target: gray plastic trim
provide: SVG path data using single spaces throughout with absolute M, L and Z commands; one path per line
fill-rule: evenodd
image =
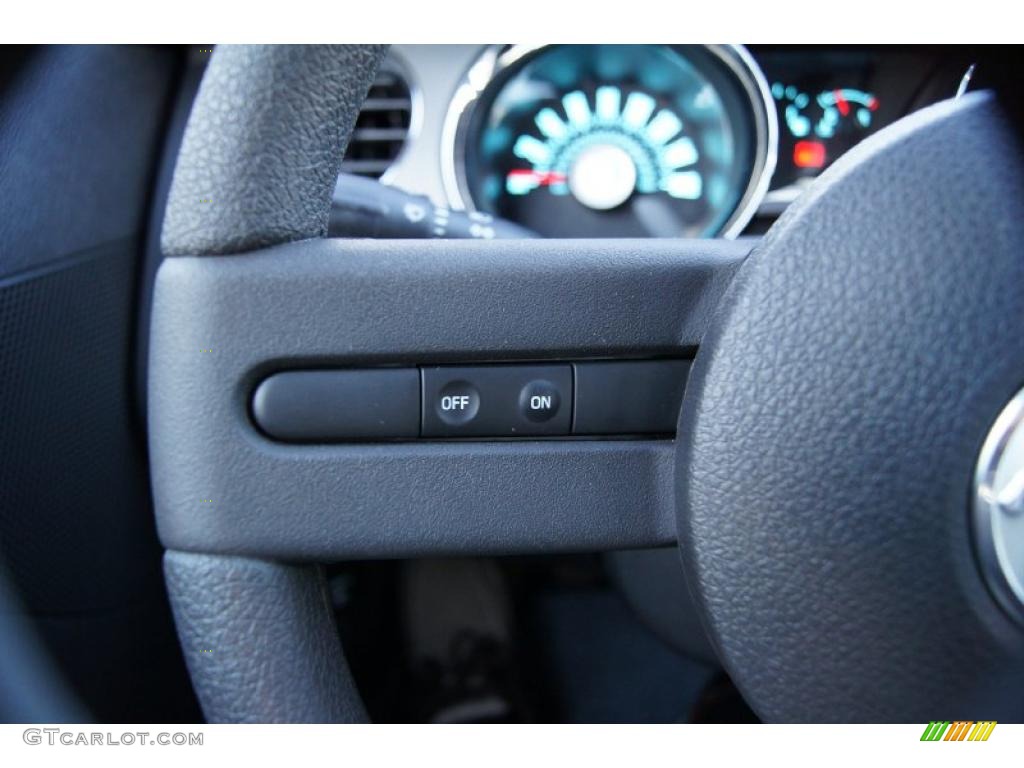
M 279 445 L 253 427 L 247 407 L 256 382 L 272 371 L 291 368 L 397 365 L 484 361 L 676 356 L 695 350 L 717 302 L 752 243 L 716 241 L 361 241 L 311 240 L 221 259 L 184 257 L 165 261 L 158 274 L 153 315 L 149 415 L 150 452 L 159 531 L 164 545 L 179 550 L 313 560 L 471 552 L 488 553 L 595 550 L 674 543 L 673 441 L 537 441 L 313 446 Z

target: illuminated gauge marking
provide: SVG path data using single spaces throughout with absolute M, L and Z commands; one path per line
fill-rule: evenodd
M 562 115 L 551 106 L 540 109 L 532 121 L 540 135 L 522 134 L 514 142 L 512 152 L 531 167 L 513 169 L 506 174 L 505 189 L 510 195 L 526 195 L 542 187 L 557 195 L 570 194 L 584 205 L 594 210 L 608 210 L 624 203 L 633 193 L 648 194 L 663 192 L 678 199 L 697 200 L 703 195 L 704 182 L 700 172 L 692 168 L 701 156 L 692 138 L 686 135 L 684 122 L 672 109 L 658 109 L 656 99 L 637 90 L 624 95 L 619 87 L 606 85 L 595 89 L 593 109 L 585 92 L 572 91 L 561 98 Z
M 694 164 L 698 159 L 698 153 L 696 147 L 690 138 L 685 136 L 669 144 L 664 148 L 663 155 L 664 164 L 668 167 L 673 168 L 682 168 Z
M 822 138 L 830 138 L 834 136 L 843 120 L 852 116 L 858 127 L 862 129 L 870 128 L 872 121 L 872 113 L 876 111 L 879 105 L 878 99 L 870 93 L 850 88 L 845 88 L 821 92 L 815 99 L 823 111 L 822 116 L 815 125 L 815 134 Z
M 578 132 L 586 130 L 590 124 L 591 118 L 590 108 L 585 95 L 580 91 L 574 91 L 564 96 L 562 101 L 566 114 L 573 129 Z
M 647 95 L 639 92 L 630 93 L 622 112 L 622 121 L 624 125 L 636 130 L 641 130 L 646 124 L 656 105 L 654 99 Z
M 810 96 L 791 85 L 787 86 L 777 82 L 772 85 L 771 90 L 774 98 L 778 101 L 786 104 L 783 113 L 786 126 L 792 135 L 796 138 L 803 138 L 809 135 L 813 121 L 802 112 L 810 103 Z
M 535 122 L 541 133 L 548 137 L 559 139 L 563 138 L 567 134 L 568 129 L 556 112 L 550 108 L 544 108 L 538 112 L 535 118 Z
M 598 121 L 605 123 L 612 123 L 618 118 L 621 100 L 621 90 L 613 86 L 602 86 L 596 90 L 595 100 L 596 104 L 595 115 Z
M 664 181 L 664 190 L 674 197 L 684 199 L 697 199 L 701 196 L 703 184 L 701 175 L 695 171 L 684 171 L 671 174 Z
M 646 127 L 646 135 L 649 141 L 654 144 L 659 146 L 664 144 L 682 130 L 682 122 L 674 113 L 666 109 L 662 109 Z

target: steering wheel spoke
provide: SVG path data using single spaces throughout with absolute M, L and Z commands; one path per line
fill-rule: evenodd
M 503 361 L 568 361 L 597 358 L 692 356 L 716 302 L 750 245 L 702 241 L 334 241 L 310 240 L 228 258 L 177 258 L 166 261 L 158 277 L 154 306 L 150 373 L 152 456 L 160 532 L 165 545 L 182 550 L 312 561 L 452 553 L 509 553 L 611 549 L 674 543 L 673 440 L 556 438 L 466 441 L 433 439 L 301 445 L 277 442 L 258 431 L 250 410 L 254 390 L 269 373 L 285 370 L 407 367 Z

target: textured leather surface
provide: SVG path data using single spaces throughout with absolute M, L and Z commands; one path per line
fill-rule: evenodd
M 292 445 L 272 442 L 254 428 L 248 411 L 252 393 L 263 376 L 280 368 L 420 364 L 454 362 L 691 354 L 749 243 L 718 241 L 368 241 L 314 240 L 229 258 L 168 258 L 158 274 L 150 366 L 150 453 L 160 536 L 170 548 L 306 560 L 433 554 L 590 551 L 669 544 L 675 542 L 674 445 L 669 440 L 430 441 L 368 444 Z
M 366 716 L 341 650 L 322 573 L 314 566 L 292 566 L 243 558 L 202 555 L 170 551 L 165 555 L 164 570 L 183 649 L 205 716 L 209 722 L 238 722 L 349 723 L 366 721 Z
M 387 46 L 373 45 L 274 46 L 228 46 L 217 46 L 205 74 L 185 134 L 171 188 L 161 241 L 165 255 L 209 255 L 233 253 L 294 240 L 326 236 L 331 196 L 352 127 Z
M 933 107 L 877 134 L 840 161 L 787 213 L 741 269 L 696 360 L 681 418 L 682 443 L 678 466 L 680 533 L 691 584 L 701 596 L 707 623 L 726 667 L 760 715 L 768 720 L 839 721 L 1019 720 L 1024 717 L 1024 635 L 999 611 L 976 572 L 969 532 L 968 502 L 976 453 L 996 414 L 1024 381 L 1024 164 L 1018 142 L 991 97 L 981 94 Z

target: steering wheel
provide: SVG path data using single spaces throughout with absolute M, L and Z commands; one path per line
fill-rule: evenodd
M 678 543 L 687 578 L 721 662 L 756 712 L 771 721 L 1020 720 L 1024 714 L 1024 627 L 992 582 L 972 502 L 979 452 L 998 416 L 1024 383 L 1024 168 L 1016 128 L 992 92 L 974 93 L 918 112 L 869 138 L 830 168 L 758 242 L 701 240 L 351 241 L 325 239 L 330 199 L 346 140 L 384 49 L 378 46 L 228 47 L 213 54 L 188 125 L 168 203 L 153 315 L 149 387 L 149 436 L 153 489 L 169 594 L 195 689 L 209 721 L 351 722 L 367 717 L 346 665 L 318 563 L 364 558 L 611 550 Z M 675 439 L 428 441 L 302 445 L 271 441 L 252 426 L 252 390 L 270 373 L 281 370 L 649 357 L 694 356 Z

